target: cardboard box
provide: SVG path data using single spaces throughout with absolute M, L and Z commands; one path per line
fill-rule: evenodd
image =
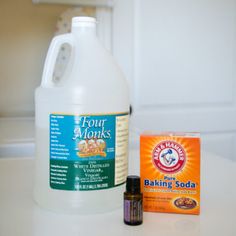
M 164 133 L 162 134 L 142 134 L 140 138 L 140 164 L 141 186 L 143 194 L 144 211 L 173 213 L 194 214 L 200 214 L 200 136 L 196 133 Z

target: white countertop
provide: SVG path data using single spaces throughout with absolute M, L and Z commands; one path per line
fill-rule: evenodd
M 60 236 L 99 235 L 103 236 L 110 235 L 114 236 L 137 235 L 146 235 L 169 236 L 167 235 L 181 236 L 185 235 L 192 236 L 198 235 L 211 236 L 236 236 L 236 190 L 235 186 L 236 174 L 236 163 L 226 159 L 209 154 L 202 154 L 202 168 L 201 173 L 202 177 L 201 200 L 201 216 L 172 214 L 150 213 L 144 213 L 144 221 L 142 225 L 138 226 L 128 226 L 123 223 L 123 215 L 122 208 L 106 214 L 88 215 L 66 215 L 53 213 L 38 207 L 34 202 L 32 197 L 33 183 L 33 159 L 28 158 L 6 159 L 0 159 L 0 236 Z M 130 168 L 129 172 L 133 174 L 138 174 L 139 164 L 139 156 L 137 152 L 131 152 Z

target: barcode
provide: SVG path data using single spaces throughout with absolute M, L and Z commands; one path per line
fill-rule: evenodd
M 87 185 L 89 184 L 82 184 L 74 186 L 76 187 L 76 189 L 81 190 L 91 190 L 95 189 L 106 188 L 108 187 L 108 183 L 103 183 L 105 184 L 93 184 Z

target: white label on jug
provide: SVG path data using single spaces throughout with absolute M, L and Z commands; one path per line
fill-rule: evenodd
M 91 114 L 87 115 L 76 115 L 50 114 L 50 187 L 54 189 L 87 191 L 88 190 L 97 190 L 111 188 L 122 184 L 126 181 L 128 166 L 128 113 L 113 114 L 95 115 Z

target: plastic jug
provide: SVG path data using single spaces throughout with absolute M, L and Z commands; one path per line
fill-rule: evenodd
M 122 199 L 128 168 L 128 122 L 129 100 L 127 82 L 111 56 L 101 45 L 96 36 L 96 19 L 89 17 L 74 17 L 72 21 L 72 32 L 68 34 L 57 36 L 53 39 L 49 48 L 45 63 L 41 85 L 35 91 L 36 115 L 36 158 L 34 198 L 38 204 L 53 211 L 77 213 L 85 213 L 104 212 L 117 208 L 122 205 Z M 70 60 L 63 78 L 58 81 L 53 81 L 53 71 L 58 53 L 62 44 L 69 43 L 72 51 Z

